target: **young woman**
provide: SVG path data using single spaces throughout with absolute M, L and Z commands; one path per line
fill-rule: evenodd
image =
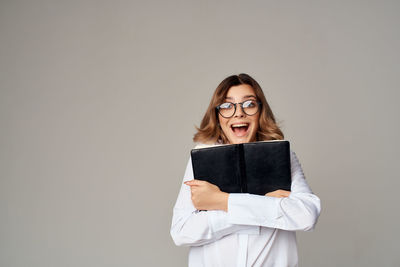
M 221 192 L 217 186 L 204 181 L 194 180 L 191 160 L 188 162 L 181 189 L 174 207 L 171 231 L 171 236 L 176 244 L 190 246 L 189 259 L 189 267 L 199 266 L 224 266 L 228 267 L 241 266 L 298 266 L 297 248 L 295 230 L 309 231 L 314 228 L 320 213 L 320 199 L 314 195 L 305 180 L 303 172 L 295 153 L 291 151 L 291 174 L 292 178 L 291 191 L 279 190 L 268 193 L 264 196 L 240 193 L 231 193 Z M 269 140 L 283 140 L 283 134 L 277 125 L 273 114 L 258 83 L 247 74 L 228 76 L 219 85 L 216 89 L 199 128 L 194 137 L 194 141 L 200 143 L 196 148 L 226 144 L 233 144 Z

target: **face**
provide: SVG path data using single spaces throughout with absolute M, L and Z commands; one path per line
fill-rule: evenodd
M 218 114 L 219 120 L 220 125 L 222 130 L 227 138 L 230 144 L 234 144 L 252 142 L 256 141 L 256 134 L 258 129 L 259 123 L 259 118 L 260 110 L 254 115 L 250 116 L 243 112 L 242 107 L 238 104 L 236 106 L 236 111 L 233 116 L 229 118 L 225 118 Z M 232 86 L 228 91 L 225 101 L 234 103 L 240 103 L 247 100 L 253 100 L 257 101 L 256 95 L 253 89 L 250 85 L 244 84 L 236 86 Z

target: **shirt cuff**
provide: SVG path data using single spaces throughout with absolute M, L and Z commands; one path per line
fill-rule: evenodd
M 209 210 L 208 212 L 207 210 L 208 219 L 211 230 L 214 233 L 224 230 L 229 227 L 233 225 L 229 223 L 228 222 L 227 218 L 227 214 L 225 211 L 215 210 Z

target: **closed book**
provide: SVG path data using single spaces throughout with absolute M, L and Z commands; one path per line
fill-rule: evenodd
M 194 175 L 194 179 L 207 181 L 219 187 L 221 191 L 229 193 L 248 193 L 262 195 L 280 189 L 290 191 L 291 185 L 290 145 L 287 140 L 280 141 L 266 141 L 227 145 L 216 146 L 191 150 L 191 156 Z

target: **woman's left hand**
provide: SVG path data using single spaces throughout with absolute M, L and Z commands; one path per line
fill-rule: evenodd
M 197 210 L 222 210 L 227 211 L 228 199 L 229 194 L 221 191 L 219 187 L 206 181 L 198 180 L 192 180 L 184 182 L 186 185 L 190 186 L 191 192 L 191 197 L 193 204 Z
M 289 196 L 291 192 L 289 191 L 278 189 L 280 190 L 278 190 L 265 194 L 265 196 L 277 197 L 278 198 L 289 197 Z

